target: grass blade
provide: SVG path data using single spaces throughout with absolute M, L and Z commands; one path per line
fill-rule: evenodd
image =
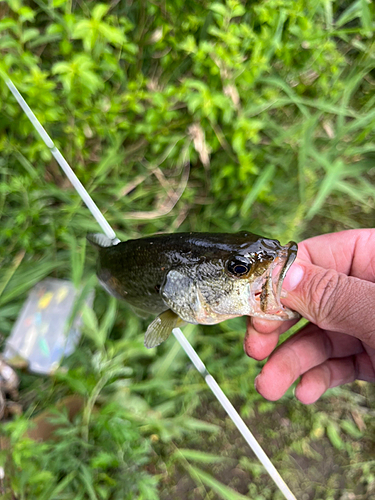
M 72 481 L 76 476 L 76 471 L 72 471 L 53 488 L 49 488 L 45 493 L 39 497 L 39 500 L 52 500 L 59 497 L 56 496 L 59 495 Z
M 354 19 L 360 17 L 361 17 L 361 0 L 358 0 L 354 2 L 340 15 L 335 24 L 336 28 L 341 27 L 348 23 Z
M 207 486 L 211 488 L 216 494 L 224 500 L 248 500 L 248 498 L 232 489 L 224 485 L 220 482 L 207 473 L 196 467 L 189 465 L 188 468 L 189 473 L 194 480 L 198 482 L 198 486 L 202 482 Z
M 2 294 L 7 285 L 23 260 L 25 253 L 25 251 L 21 251 L 14 257 L 12 265 L 10 266 L 3 279 L 0 283 L 0 298 Z
M 11 280 L 7 284 L 0 297 L 0 306 L 18 297 L 26 292 L 34 285 L 50 274 L 50 272 L 54 270 L 63 264 L 62 262 L 54 261 L 47 259 L 40 260 L 42 261 L 32 263 L 27 266 L 20 266 L 13 275 Z
M 338 180 L 340 180 L 343 173 L 342 171 L 344 166 L 340 160 L 337 161 L 331 166 L 327 158 L 320 154 L 314 151 L 314 155 L 317 160 L 328 169 L 328 172 L 321 183 L 315 199 L 306 216 L 307 219 L 311 219 L 316 215 L 323 205 L 325 201 L 335 188 Z
M 240 212 L 242 217 L 246 216 L 249 210 L 252 205 L 256 200 L 259 194 L 262 190 L 273 177 L 275 170 L 275 165 L 270 164 L 266 167 L 261 174 L 257 179 L 252 188 L 244 200 Z
M 209 463 L 207 464 L 215 463 L 219 463 L 225 460 L 227 458 L 225 457 L 209 453 L 198 450 L 190 449 L 179 449 L 172 455 L 177 458 L 181 455 L 184 459 L 202 463 Z

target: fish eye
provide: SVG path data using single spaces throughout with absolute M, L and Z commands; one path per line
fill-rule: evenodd
M 239 277 L 246 275 L 250 270 L 251 268 L 251 262 L 246 257 L 242 256 L 235 256 L 228 262 L 227 267 L 228 272 L 234 276 Z

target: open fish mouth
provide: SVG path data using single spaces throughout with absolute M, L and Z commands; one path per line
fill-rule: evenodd
M 297 244 L 292 241 L 280 248 L 277 255 L 263 279 L 264 280 L 260 294 L 258 294 L 259 298 L 259 304 L 260 312 L 253 315 L 270 319 L 291 319 L 298 318 L 299 314 L 282 305 L 280 299 L 281 299 L 282 285 L 285 277 L 289 269 L 293 263 L 297 255 Z

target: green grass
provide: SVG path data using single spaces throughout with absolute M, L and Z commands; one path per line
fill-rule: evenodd
M 374 4 L 364 1 L 275 0 L 264 2 L 146 2 L 100 4 L 93 2 L 7 0 L 0 4 L 0 72 L 11 77 L 122 240 L 164 231 L 222 231 L 247 230 L 286 241 L 342 229 L 373 226 L 375 210 Z M 86 247 L 85 234 L 99 229 L 0 78 L 0 337 L 3 346 L 30 288 L 46 276 L 68 278 L 85 292 L 95 285 L 96 296 L 93 308 L 84 312 L 84 335 L 77 350 L 54 376 L 46 378 L 20 372 L 23 415 L 4 426 L 4 433 L 11 439 L 12 452 L 0 451 L 0 462 L 5 465 L 4 498 L 31 499 L 229 499 L 278 500 L 280 495 L 173 338 L 151 352 L 143 348 L 143 333 L 148 324 L 96 286 L 94 250 Z M 244 357 L 242 342 L 246 321 L 238 319 L 211 327 L 186 326 L 183 330 L 300 500 L 372 499 L 375 492 L 373 386 L 358 383 L 331 391 L 317 403 L 306 408 L 294 400 L 291 390 L 279 403 L 269 403 L 256 393 L 252 383 L 262 364 Z M 84 408 L 70 424 L 63 412 L 56 412 L 55 420 L 63 424 L 55 441 L 35 444 L 24 437 L 31 418 L 71 393 L 84 397 Z

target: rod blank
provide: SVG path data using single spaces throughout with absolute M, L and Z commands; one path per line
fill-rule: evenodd
M 52 154 L 90 211 L 107 237 L 111 239 L 115 243 L 119 242 L 114 231 L 105 218 L 70 166 L 57 148 L 52 140 L 46 131 L 19 92 L 11 80 L 9 78 L 4 81 L 8 87 L 40 136 L 43 141 L 50 150 Z

